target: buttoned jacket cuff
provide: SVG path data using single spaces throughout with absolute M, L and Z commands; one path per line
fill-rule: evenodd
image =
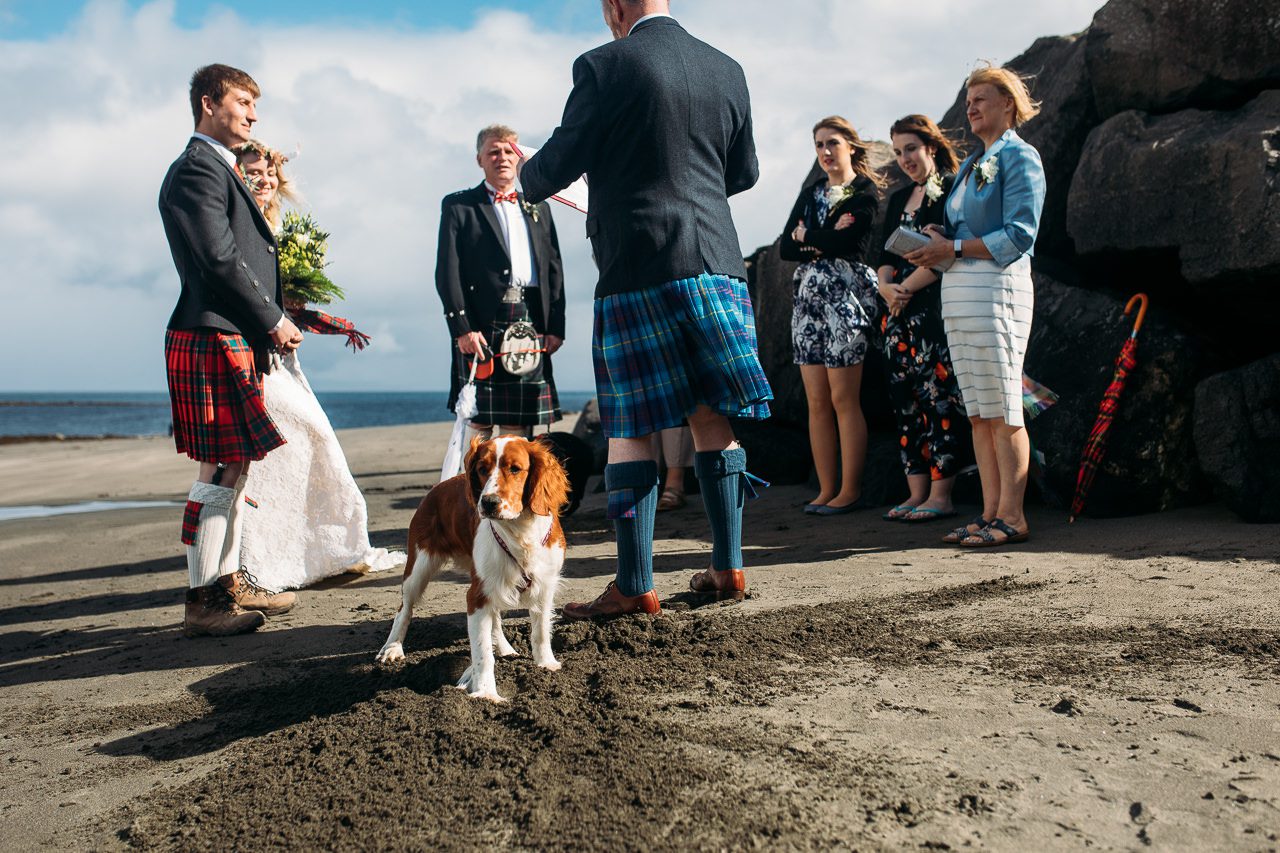
M 457 311 L 449 311 L 445 313 L 445 316 L 448 328 L 452 337 L 456 338 L 472 331 L 465 309 L 461 309 Z

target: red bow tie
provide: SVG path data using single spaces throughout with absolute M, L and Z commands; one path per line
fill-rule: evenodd
M 507 202 L 512 203 L 517 203 L 518 199 L 516 191 L 513 191 L 509 193 L 494 192 L 493 195 L 495 203 Z

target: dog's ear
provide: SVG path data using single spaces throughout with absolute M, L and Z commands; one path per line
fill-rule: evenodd
M 481 455 L 481 447 L 484 443 L 483 439 L 477 436 L 472 441 L 464 462 L 464 470 L 466 474 L 470 498 L 473 503 L 477 501 L 484 484 L 478 470 L 478 466 Z
M 546 444 L 539 440 L 528 441 L 528 451 L 530 462 L 530 470 L 526 480 L 523 498 L 524 505 L 535 515 L 558 515 L 568 500 L 569 485 L 567 476 L 559 460 Z

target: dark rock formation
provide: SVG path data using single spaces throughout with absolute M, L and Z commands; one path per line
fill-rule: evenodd
M 1280 90 L 1265 92 L 1235 112 L 1187 110 L 1163 117 L 1128 111 L 1110 118 L 1091 132 L 1071 187 L 1067 225 L 1079 252 L 1166 252 L 1176 255 L 1180 275 L 1191 284 L 1212 285 L 1217 295 L 1219 283 L 1246 294 L 1254 284 L 1271 283 L 1257 295 L 1271 290 L 1280 268 Z
M 1280 88 L 1280 7 L 1272 0 L 1216 0 L 1207 3 L 1184 0 L 1112 0 L 1097 12 L 1088 31 L 1086 58 L 1100 118 L 1106 118 L 1129 108 L 1150 112 L 1167 112 L 1188 107 L 1232 108 L 1266 88 Z
M 1280 457 L 1275 450 L 1280 444 L 1280 354 L 1274 354 L 1244 367 L 1214 375 L 1199 384 L 1195 391 L 1194 430 L 1195 443 L 1200 462 L 1219 499 L 1244 519 L 1253 522 L 1280 522 Z
M 1130 375 L 1109 435 L 1106 453 L 1085 505 L 1084 515 L 1103 517 L 1155 511 L 1204 500 L 1209 495 L 1199 472 L 1191 430 L 1195 384 L 1202 368 L 1187 340 L 1155 310 L 1148 315 L 1138 338 L 1137 367 Z M 1035 315 L 1024 372 L 1060 395 L 1059 402 L 1030 422 L 1029 431 L 1035 448 L 1045 454 L 1045 483 L 1062 505 L 1069 504 L 1076 483 L 1081 451 L 1095 420 L 1104 391 L 1112 379 L 1116 358 L 1132 327 L 1134 316 L 1123 316 L 1124 304 L 1109 296 L 1070 287 L 1037 272 Z

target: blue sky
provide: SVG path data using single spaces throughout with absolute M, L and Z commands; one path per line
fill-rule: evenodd
M 356 29 L 381 28 L 428 30 L 447 28 L 464 29 L 473 26 L 480 14 L 498 9 L 521 12 L 534 18 L 542 27 L 559 31 L 589 31 L 602 29 L 599 7 L 595 0 L 545 0 L 477 2 L 473 0 L 436 0 L 432 2 L 372 2 L 354 3 L 349 0 L 274 0 L 270 2 L 242 2 L 238 0 L 184 0 L 176 5 L 174 20 L 180 27 L 196 29 L 215 11 L 231 9 L 248 19 L 271 25 L 309 24 Z M 0 0 L 0 39 L 38 40 L 60 33 L 78 18 L 84 3 L 78 0 Z M 124 5 L 136 9 L 144 5 L 143 0 L 130 0 Z
M 0 304 L 19 306 L 32 321 L 8 325 L 0 343 L 0 391 L 164 391 L 163 330 L 177 296 L 177 280 L 155 206 L 159 182 L 192 131 L 186 85 L 195 66 L 222 61 L 248 70 L 262 87 L 256 135 L 284 151 L 302 146 L 288 173 L 303 193 L 302 207 L 330 234 L 330 272 L 349 297 L 332 310 L 374 337 L 370 348 L 354 356 L 335 339 L 310 335 L 301 352 L 308 378 L 320 390 L 438 390 L 446 387 L 449 339 L 432 278 L 441 197 L 480 181 L 473 148 L 476 130 L 495 121 L 514 126 L 528 145 L 540 146 L 557 125 L 570 85 L 573 59 L 607 39 L 597 0 L 425 2 L 134 0 L 0 0 L 0 114 L 6 115 L 5 156 L 0 158 Z M 1033 5 L 1021 0 L 916 0 L 785 0 L 734 0 L 674 0 L 673 13 L 688 30 L 739 60 L 750 87 L 761 176 L 757 187 L 730 200 L 744 255 L 776 239 L 813 156 L 810 127 L 822 115 L 844 114 L 866 138 L 884 138 L 892 121 L 910 111 L 942 116 L 977 60 L 1007 61 L 1042 36 L 1084 30 L 1103 0 L 1069 0 Z M 590 330 L 595 277 L 581 213 L 555 210 L 566 275 L 568 336 L 555 365 L 563 389 L 591 389 Z

